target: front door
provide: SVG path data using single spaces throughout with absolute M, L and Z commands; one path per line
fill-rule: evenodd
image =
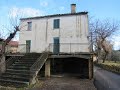
M 31 40 L 26 40 L 26 52 L 29 53 L 30 52 L 31 44 Z
M 54 39 L 53 50 L 54 55 L 55 54 L 59 54 L 59 37 L 55 37 Z

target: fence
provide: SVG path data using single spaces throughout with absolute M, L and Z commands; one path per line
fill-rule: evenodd
M 17 46 L 13 46 L 7 45 L 5 48 L 5 52 L 8 53 L 26 53 L 27 51 L 27 45 L 25 44 L 20 44 Z
M 86 52 L 90 52 L 90 44 L 88 43 L 62 43 L 56 44 L 58 43 L 54 44 L 56 43 L 50 43 L 49 46 L 49 52 L 55 53 L 59 54 L 57 53 L 73 53 Z M 30 51 L 30 49 L 28 45 L 26 44 L 19 44 L 18 47 L 6 46 L 6 53 L 29 53 Z

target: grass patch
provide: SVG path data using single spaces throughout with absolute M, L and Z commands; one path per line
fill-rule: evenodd
M 27 90 L 35 88 L 42 87 L 43 83 L 43 82 L 39 80 L 39 82 L 38 80 L 35 84 L 27 86 L 28 87 L 18 88 L 12 87 L 6 86 L 8 87 L 2 86 L 0 86 L 0 90 Z
M 116 62 L 116 63 L 113 61 L 107 61 L 104 63 L 99 63 L 95 62 L 94 64 L 97 66 L 107 70 L 115 73 L 120 74 L 120 61 Z

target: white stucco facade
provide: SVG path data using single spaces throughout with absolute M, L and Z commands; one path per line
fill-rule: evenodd
M 31 40 L 30 51 L 31 52 L 43 52 L 49 45 L 49 51 L 52 52 L 53 52 L 54 46 L 54 38 L 59 38 L 59 52 L 63 52 L 67 53 L 72 52 L 89 52 L 89 41 L 87 37 L 88 37 L 88 32 L 89 34 L 88 27 L 88 15 L 86 14 L 74 14 L 72 15 L 58 15 L 50 17 L 37 18 L 33 18 L 23 19 L 21 21 L 20 28 L 21 28 L 19 36 L 19 44 L 26 44 L 26 40 Z M 54 29 L 53 27 L 53 23 L 54 19 L 59 19 L 60 21 L 60 27 L 58 29 Z M 32 22 L 32 27 L 31 31 L 27 30 L 28 26 L 28 22 Z M 21 49 L 24 47 L 18 47 Z

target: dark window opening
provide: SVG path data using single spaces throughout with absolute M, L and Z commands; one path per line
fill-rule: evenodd
M 54 19 L 54 24 L 53 28 L 56 29 L 60 28 L 60 19 Z
M 30 31 L 32 30 L 32 22 L 28 22 L 28 26 L 27 30 Z

